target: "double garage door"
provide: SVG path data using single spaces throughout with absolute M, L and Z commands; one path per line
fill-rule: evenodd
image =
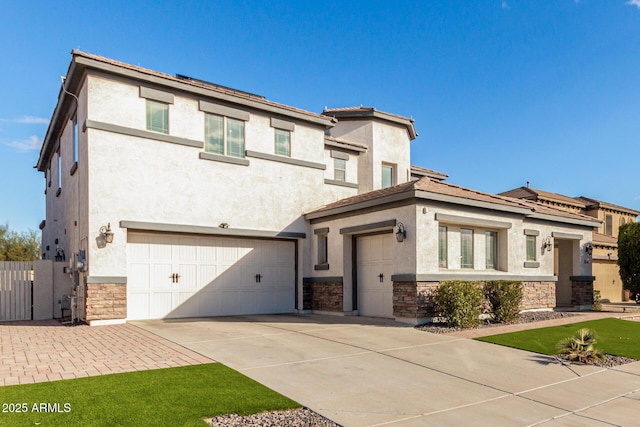
M 128 262 L 127 305 L 128 319 L 142 319 L 282 313 L 293 313 L 295 305 L 295 244 L 290 241 L 282 241 L 220 237 L 204 237 L 130 232 L 128 236 L 127 254 Z

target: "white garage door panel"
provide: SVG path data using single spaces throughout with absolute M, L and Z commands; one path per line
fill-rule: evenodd
M 392 318 L 393 314 L 393 285 L 391 278 L 393 271 L 393 250 L 394 238 L 393 234 L 383 234 L 379 235 L 367 236 L 358 238 L 357 244 L 358 308 L 360 314 L 366 316 Z M 380 276 L 382 273 L 382 281 Z
M 293 242 L 210 237 L 192 237 L 138 233 L 128 233 L 128 319 L 135 319 L 278 313 L 287 313 L 294 311 L 295 275 Z M 261 275 L 260 282 L 255 281 L 257 273 Z M 177 282 L 172 278 L 175 273 L 179 275 Z

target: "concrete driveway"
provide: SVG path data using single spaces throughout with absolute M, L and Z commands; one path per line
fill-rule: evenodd
M 345 426 L 385 425 L 400 426 L 450 425 L 523 426 L 533 425 L 556 426 L 636 426 L 640 417 L 640 362 L 609 369 L 587 366 L 565 366 L 550 357 L 461 338 L 426 333 L 389 321 L 356 317 L 266 315 L 207 319 L 139 321 L 134 324 L 196 352 L 225 364 Z

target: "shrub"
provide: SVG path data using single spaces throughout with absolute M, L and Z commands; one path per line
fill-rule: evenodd
M 468 328 L 476 326 L 480 323 L 480 315 L 482 311 L 483 295 L 482 290 L 478 282 L 466 281 L 445 281 L 436 289 L 434 298 L 436 311 L 440 317 L 443 317 L 446 324 L 452 327 Z
M 591 363 L 595 361 L 602 361 L 604 357 L 600 350 L 595 348 L 596 340 L 596 332 L 588 328 L 584 328 L 579 330 L 571 337 L 566 338 L 559 342 L 557 346 L 560 354 L 565 354 L 570 361 L 576 361 L 584 363 Z
M 503 280 L 501 281 L 487 281 L 484 287 L 484 294 L 490 305 L 495 321 L 502 323 L 509 323 L 513 322 L 518 318 L 520 311 L 520 306 L 523 296 L 523 287 L 522 282 L 516 281 L 509 281 Z
M 602 309 L 601 294 L 599 290 L 594 290 L 593 293 L 593 299 L 592 310 L 597 311 L 602 311 Z

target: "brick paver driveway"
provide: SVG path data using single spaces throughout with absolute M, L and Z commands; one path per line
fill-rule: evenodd
M 64 326 L 59 321 L 0 322 L 0 386 L 30 383 L 152 369 L 182 366 L 212 362 L 212 360 L 156 335 L 130 324 L 92 327 L 86 325 Z

